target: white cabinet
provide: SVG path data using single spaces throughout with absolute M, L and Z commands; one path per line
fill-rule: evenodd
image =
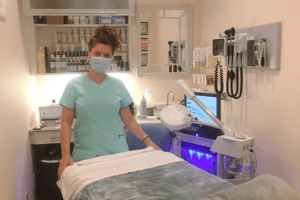
M 117 15 L 135 15 L 135 0 L 23 0 L 24 10 L 26 15 L 29 16 L 35 15 L 38 16 L 46 15 L 77 14 L 94 14 L 103 13 L 101 14 L 107 13 Z
M 26 28 L 27 49 L 29 58 L 30 69 L 31 75 L 55 74 L 86 73 L 87 69 L 77 63 L 85 63 L 80 60 L 86 61 L 87 55 L 84 60 L 84 49 L 86 54 L 88 50 L 87 45 L 96 27 L 103 25 L 115 27 L 120 35 L 122 47 L 122 51 L 114 55 L 112 68 L 106 72 L 111 73 L 115 72 L 120 73 L 126 73 L 131 72 L 130 49 L 130 23 L 129 16 L 135 14 L 135 0 L 101 0 L 97 1 L 91 0 L 58 0 L 54 1 L 44 0 L 23 0 Z M 51 73 L 49 61 L 54 53 L 61 54 L 67 52 L 68 58 L 70 54 L 74 58 L 82 57 L 72 66 L 73 70 L 69 70 L 70 66 L 68 64 L 68 70 L 61 70 Z M 46 73 L 37 70 L 37 52 L 40 46 L 43 50 L 47 47 L 48 62 L 44 62 L 48 69 Z M 83 45 L 82 40 L 86 43 Z M 38 61 L 43 63 L 43 60 Z M 74 51 L 76 55 L 74 57 Z M 81 51 L 83 55 L 80 55 Z

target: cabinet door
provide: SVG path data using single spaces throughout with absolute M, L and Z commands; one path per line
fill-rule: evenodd
M 24 4 L 25 14 L 28 15 L 35 15 L 37 16 L 44 15 L 79 14 L 98 14 L 102 13 L 102 14 L 125 15 L 135 15 L 135 0 L 96 0 L 98 1 L 92 0 L 58 0 L 52 1 L 54 0 L 23 0 Z

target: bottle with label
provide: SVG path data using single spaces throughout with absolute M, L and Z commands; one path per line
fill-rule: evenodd
M 67 72 L 67 59 L 64 54 L 61 59 L 62 67 L 61 65 L 62 69 L 62 72 Z
M 56 73 L 61 73 L 62 71 L 62 64 L 61 59 L 59 55 L 57 55 L 56 58 Z
M 61 29 L 58 29 L 56 33 L 57 37 L 57 42 L 60 42 L 58 43 L 62 42 L 62 36 L 61 38 L 62 34 Z
M 121 65 L 121 60 L 118 60 L 117 69 L 117 71 L 121 71 L 122 70 Z
M 90 65 L 89 61 L 87 59 L 86 66 L 86 71 L 89 71 L 91 66 Z
M 56 71 L 56 60 L 54 56 L 55 55 L 51 55 L 50 64 L 50 73 L 55 73 Z
M 46 73 L 50 73 L 50 60 L 48 56 L 48 47 L 45 47 L 45 57 L 46 69 Z
M 145 97 L 144 94 L 143 94 L 140 101 L 140 118 L 142 119 L 146 119 L 147 117 L 147 102 Z
M 46 64 L 45 57 L 45 53 L 42 47 L 39 47 L 39 50 L 37 52 L 37 72 L 40 73 L 46 73 Z

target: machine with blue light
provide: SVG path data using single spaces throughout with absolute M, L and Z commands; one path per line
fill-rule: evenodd
M 191 90 L 183 80 L 179 80 L 176 84 L 185 94 L 186 106 L 176 105 L 171 105 L 164 108 L 161 112 L 161 122 L 172 132 L 172 152 L 179 157 L 183 158 L 190 163 L 208 172 L 229 180 L 234 183 L 238 184 L 247 181 L 255 176 L 255 170 L 256 164 L 254 150 L 254 138 L 246 135 L 239 134 L 234 132 L 220 121 L 220 97 L 212 94 L 196 93 Z M 214 121 L 207 120 L 207 117 Z

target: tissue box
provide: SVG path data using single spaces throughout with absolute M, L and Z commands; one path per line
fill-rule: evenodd
M 46 16 L 46 24 L 64 24 L 64 16 Z
M 125 24 L 126 22 L 125 17 L 119 16 L 121 17 L 113 17 L 112 19 L 112 23 L 115 24 Z
M 99 18 L 99 23 L 110 24 L 112 24 L 112 18 L 111 17 L 101 16 Z

